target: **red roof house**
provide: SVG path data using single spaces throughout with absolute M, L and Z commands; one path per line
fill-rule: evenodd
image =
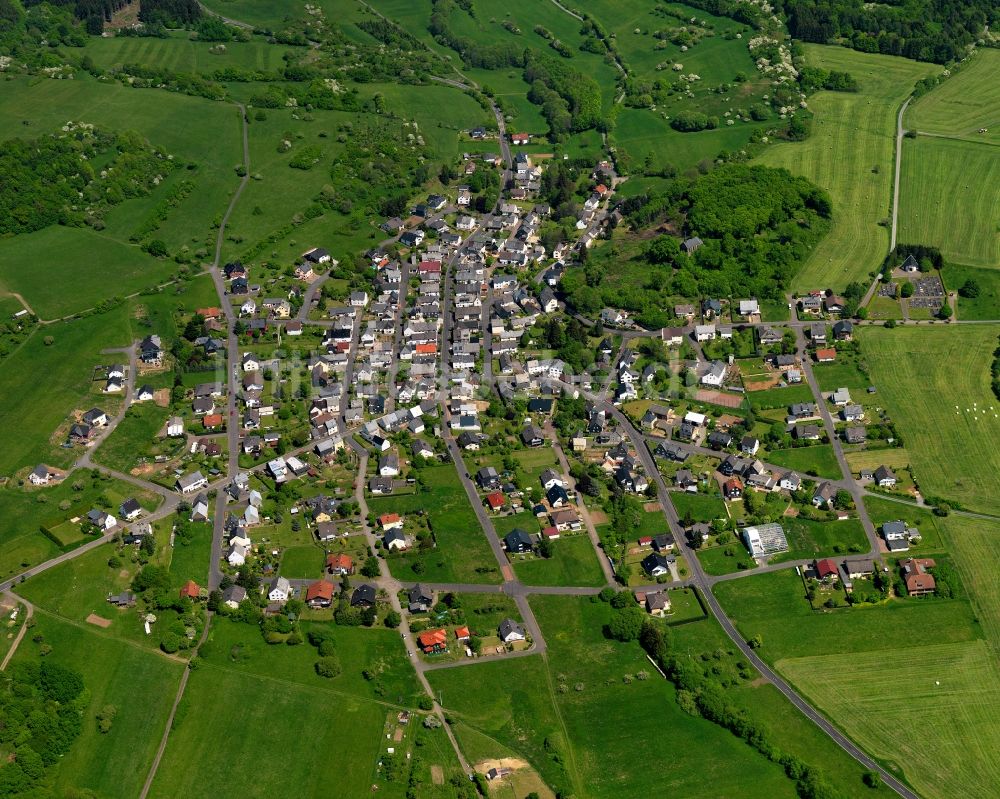
M 524 145 L 529 143 L 530 139 L 530 134 L 521 132 L 522 133 L 515 133 L 511 134 L 511 140 L 513 144 L 518 145 Z
M 817 362 L 831 362 L 835 361 L 837 352 L 835 348 L 826 348 L 822 349 L 817 349 L 815 355 Z
M 327 569 L 332 574 L 353 574 L 354 570 L 353 559 L 348 555 L 341 553 L 336 554 L 328 554 L 326 561 Z
M 543 537 L 549 540 L 555 540 L 560 538 L 560 532 L 556 526 L 550 526 L 543 529 L 542 532 Z
M 638 546 L 651 546 L 653 540 L 651 536 L 643 536 L 638 539 Z
M 193 580 L 189 580 L 180 588 L 180 597 L 183 598 L 198 599 L 200 596 L 201 589 Z
M 728 500 L 741 498 L 744 487 L 743 483 L 739 478 L 733 477 L 725 482 L 723 486 L 724 497 Z
M 467 626 L 458 627 L 455 631 L 455 636 L 457 640 L 462 641 L 467 641 L 471 636 L 470 630 Z
M 322 608 L 329 607 L 332 603 L 334 590 L 334 586 L 331 582 L 324 580 L 320 580 L 310 584 L 307 588 L 305 598 L 306 602 L 310 607 L 317 608 Z
M 427 654 L 446 651 L 447 647 L 447 633 L 445 629 L 441 629 L 431 630 L 423 632 L 418 635 L 418 643 L 422 650 Z
M 421 261 L 418 265 L 418 273 L 422 275 L 427 274 L 440 274 L 442 270 L 442 265 L 440 260 L 430 260 L 426 261 Z
M 206 429 L 212 429 L 221 426 L 223 423 L 223 416 L 220 414 L 208 414 L 203 419 L 203 424 Z
M 487 496 L 485 501 L 492 511 L 496 512 L 502 509 L 505 504 L 505 498 L 502 492 L 496 491 L 498 492 L 493 492 Z
M 817 560 L 815 566 L 816 573 L 819 579 L 825 579 L 832 576 L 836 578 L 838 571 L 837 567 L 833 559 L 827 558 L 825 559 Z
M 437 353 L 437 345 L 434 343 L 423 343 L 421 344 L 417 344 L 415 348 L 415 354 L 420 355 L 432 355 Z
M 398 513 L 388 513 L 380 516 L 378 518 L 379 525 L 386 530 L 402 527 L 402 520 Z

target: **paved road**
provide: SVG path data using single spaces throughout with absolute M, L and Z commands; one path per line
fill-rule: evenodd
M 8 651 L 0 664 L 0 671 L 5 671 L 23 639 L 29 627 L 28 620 L 30 620 L 34 614 L 34 608 L 32 604 L 8 590 L 4 592 L 8 597 L 24 606 L 25 611 L 25 615 L 22 620 L 20 628 Z

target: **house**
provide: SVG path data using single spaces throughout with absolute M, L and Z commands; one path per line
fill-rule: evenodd
M 390 477 L 399 475 L 400 471 L 400 467 L 398 455 L 393 452 L 388 452 L 380 456 L 378 466 L 378 475 L 384 477 Z
M 530 534 L 520 528 L 516 528 L 503 538 L 505 548 L 508 553 L 518 553 L 516 554 L 531 552 L 533 548 L 533 542 Z
M 712 298 L 706 298 L 702 303 L 702 315 L 707 318 L 712 318 L 721 314 L 722 308 L 721 300 Z
M 541 446 L 544 440 L 542 432 L 540 428 L 533 424 L 529 424 L 524 427 L 520 434 L 521 440 L 526 446 L 535 447 Z
M 863 418 L 865 414 L 863 407 L 857 404 L 848 404 L 842 408 L 839 415 L 845 421 L 850 422 L 858 420 Z
M 645 572 L 654 578 L 656 578 L 670 573 L 670 566 L 675 562 L 674 558 L 654 552 L 645 557 L 641 562 L 641 566 Z
M 403 529 L 404 523 L 399 514 L 395 513 L 388 513 L 379 516 L 377 521 L 382 530 Z
M 824 481 L 818 485 L 814 492 L 812 499 L 812 504 L 816 507 L 828 507 L 832 505 L 836 493 L 836 489 L 830 482 Z
M 407 538 L 400 528 L 393 528 L 386 531 L 383 537 L 383 541 L 385 548 L 389 551 L 401 551 L 407 549 L 409 545 Z
M 424 589 L 419 583 L 409 590 L 408 597 L 408 609 L 410 613 L 425 612 L 430 610 L 433 605 L 433 593 Z
M 866 428 L 862 426 L 856 426 L 852 427 L 849 427 L 844 430 L 844 439 L 847 444 L 863 444 L 866 440 Z
M 375 606 L 377 596 L 375 587 L 370 584 L 362 584 L 357 587 L 352 594 L 350 601 L 352 607 L 370 608 Z
M 779 476 L 778 482 L 779 488 L 790 491 L 797 491 L 801 485 L 801 478 L 794 472 L 788 471 Z
M 873 474 L 873 480 L 878 486 L 888 488 L 895 487 L 897 483 L 897 478 L 893 471 L 888 467 L 884 465 L 880 465 Z
M 234 567 L 242 566 L 245 562 L 250 550 L 245 544 L 239 543 L 231 543 L 226 555 L 227 562 Z
M 760 311 L 759 302 L 755 299 L 738 300 L 738 311 L 740 316 L 750 317 L 759 315 Z
M 724 495 L 727 500 L 739 499 L 743 495 L 744 486 L 743 482 L 737 477 L 732 477 L 723 484 L 723 491 Z
M 698 488 L 698 481 L 691 471 L 686 469 L 679 469 L 675 476 L 675 482 L 678 488 L 685 492 L 696 493 Z
M 511 133 L 511 143 L 517 146 L 529 144 L 531 138 L 529 133 L 520 132 L 520 133 Z
M 883 523 L 881 530 L 882 536 L 890 552 L 905 551 L 909 549 L 909 544 L 918 542 L 922 539 L 918 529 L 909 528 L 905 522 L 897 520 Z
M 127 608 L 135 606 L 136 599 L 135 595 L 127 590 L 118 594 L 107 594 L 107 602 L 120 608 Z
M 526 640 L 526 635 L 525 628 L 520 624 L 512 619 L 508 618 L 501 622 L 498 628 L 498 636 L 503 643 L 507 644 Z
M 921 596 L 933 594 L 936 588 L 935 577 L 928 571 L 936 566 L 936 562 L 932 559 L 926 558 L 909 558 L 900 562 L 900 567 L 903 579 L 909 596 Z
M 814 424 L 807 424 L 805 425 L 797 425 L 793 428 L 792 433 L 793 437 L 799 440 L 820 440 L 821 436 L 821 432 L 819 426 Z
M 696 236 L 683 240 L 680 246 L 681 251 L 688 255 L 692 254 L 703 245 L 703 241 L 699 237 Z
M 838 568 L 834 560 L 830 558 L 825 558 L 814 561 L 814 570 L 818 579 L 826 581 L 831 579 L 836 580 L 838 573 Z
M 840 406 L 845 406 L 851 403 L 851 396 L 848 388 L 842 387 L 834 391 L 830 397 L 830 401 L 835 405 Z
M 318 264 L 324 264 L 331 263 L 332 259 L 330 254 L 325 248 L 313 248 L 303 253 L 302 257 L 311 263 Z
M 443 652 L 447 651 L 447 631 L 441 627 L 437 629 L 424 631 L 418 634 L 417 638 L 417 642 L 424 654 L 431 654 Z
M 814 344 L 826 342 L 826 325 L 821 322 L 810 324 L 808 330 L 808 334 L 810 339 Z
M 727 432 L 718 430 L 714 430 L 707 436 L 707 443 L 712 449 L 719 450 L 729 447 L 732 443 L 732 436 Z
M 760 441 L 756 437 L 750 436 L 744 436 L 740 442 L 740 450 L 742 454 L 751 456 L 756 454 L 760 447 Z
M 119 507 L 119 511 L 122 517 L 127 521 L 132 521 L 142 514 L 143 509 L 139 503 L 135 498 L 129 498 L 122 502 Z
M 93 509 L 86 514 L 88 522 L 103 531 L 107 531 L 113 528 L 117 525 L 117 518 L 99 509 Z
M 672 536 L 669 534 L 660 534 L 653 537 L 651 543 L 653 550 L 660 553 L 671 551 L 674 547 L 674 542 Z
M 853 337 L 853 325 L 851 321 L 847 320 L 840 320 L 833 324 L 833 333 L 836 340 L 841 341 L 850 341 Z
M 154 390 L 150 385 L 146 384 L 139 388 L 135 394 L 134 401 L 139 402 L 151 401 L 154 397 Z
M 527 409 L 529 413 L 536 413 L 549 414 L 552 412 L 553 404 L 553 400 L 550 398 L 533 398 L 528 401 Z
M 192 580 L 188 580 L 180 589 L 179 594 L 181 599 L 188 598 L 194 600 L 200 599 L 201 589 L 198 584 Z
M 328 572 L 332 575 L 349 575 L 354 573 L 354 563 L 352 557 L 346 554 L 341 553 L 331 554 L 326 557 L 326 567 Z
M 765 557 L 776 553 L 788 551 L 788 546 L 784 531 L 780 524 L 774 523 L 769 523 L 744 528 L 740 531 L 741 537 L 753 557 Z
M 482 490 L 492 490 L 497 488 L 500 483 L 500 478 L 498 473 L 494 467 L 489 466 L 480 468 L 476 475 L 476 481 Z
M 34 485 L 47 485 L 57 474 L 44 464 L 39 464 L 29 473 L 28 478 L 29 482 Z
M 106 426 L 108 422 L 108 418 L 105 412 L 98 408 L 93 408 L 85 412 L 81 417 L 83 424 L 93 427 L 102 427 Z
M 651 615 L 661 617 L 670 612 L 671 604 L 667 591 L 660 591 L 645 594 L 645 605 L 647 612 Z
M 178 490 L 185 494 L 194 492 L 205 488 L 208 484 L 208 480 L 198 470 L 192 473 L 178 477 L 175 484 Z
M 844 312 L 845 302 L 842 297 L 832 294 L 830 294 L 823 298 L 823 307 L 826 312 L 832 314 L 840 314 Z
M 496 491 L 486 495 L 485 502 L 492 512 L 498 512 L 503 509 L 506 503 L 505 495 L 501 491 Z
M 713 361 L 708 367 L 699 380 L 703 385 L 715 387 L 721 387 L 725 379 L 728 368 L 725 362 L 719 361 Z
M 267 595 L 270 602 L 286 602 L 292 595 L 292 588 L 289 580 L 284 577 L 278 576 L 271 581 Z
M 820 363 L 826 363 L 836 361 L 837 349 L 829 348 L 816 349 L 815 356 L 816 361 Z
M 244 587 L 237 585 L 232 585 L 222 591 L 222 596 L 223 604 L 234 610 L 238 608 L 241 602 L 246 599 L 247 593 Z
M 332 603 L 334 591 L 334 587 L 333 583 L 322 579 L 308 585 L 305 596 L 306 604 L 313 609 L 330 607 Z
M 712 340 L 716 337 L 716 328 L 714 324 L 703 324 L 701 325 L 696 325 L 694 332 L 696 341 L 701 342 Z
M 817 414 L 817 406 L 813 403 L 805 402 L 803 403 L 795 403 L 789 406 L 789 412 L 790 416 L 796 419 L 803 419 L 815 417 Z
M 158 365 L 162 362 L 163 351 L 161 338 L 157 334 L 152 334 L 142 339 L 139 344 L 139 358 L 143 363 L 151 365 Z

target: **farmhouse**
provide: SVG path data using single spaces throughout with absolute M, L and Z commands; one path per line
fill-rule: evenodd
M 885 465 L 880 465 L 873 474 L 873 480 L 878 486 L 888 488 L 895 487 L 897 483 L 897 478 L 893 471 Z

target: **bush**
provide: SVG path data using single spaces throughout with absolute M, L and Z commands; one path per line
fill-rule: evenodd
M 335 678 L 341 673 L 342 669 L 339 658 L 334 654 L 319 659 L 315 665 L 315 671 L 320 676 L 329 679 Z

